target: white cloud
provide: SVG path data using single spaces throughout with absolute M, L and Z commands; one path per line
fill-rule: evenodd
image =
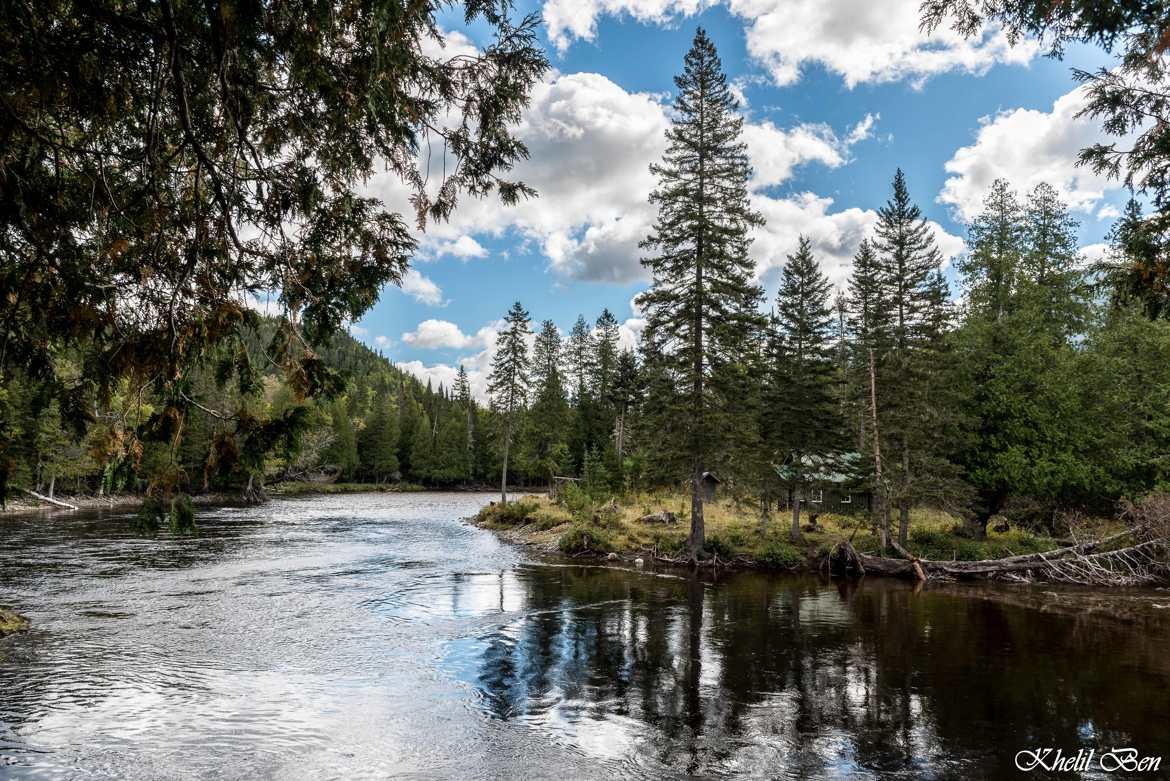
M 414 375 L 425 383 L 429 378 L 436 387 L 440 382 L 449 387 L 457 375 L 458 366 L 462 365 L 467 373 L 473 396 L 484 404 L 488 401 L 487 385 L 495 350 L 495 336 L 503 325 L 502 321 L 493 321 L 478 329 L 475 336 L 463 336 L 464 347 L 483 346 L 478 352 L 459 358 L 454 365 L 444 363 L 427 364 L 420 360 L 405 361 L 396 363 L 398 367 Z M 530 352 L 535 338 L 535 334 L 530 334 L 527 339 Z
M 944 167 L 949 174 L 937 201 L 953 206 L 960 219 L 969 220 L 981 212 L 983 199 L 991 183 L 998 178 L 1007 179 L 1018 191 L 1027 192 L 1043 181 L 1057 189 L 1071 208 L 1091 213 L 1108 191 L 1119 187 L 1119 182 L 1076 165 L 1079 150 L 1106 137 L 1097 120 L 1076 117 L 1086 104 L 1086 96 L 1082 89 L 1078 88 L 1058 98 L 1048 112 L 1021 108 L 1001 112 L 993 117 L 984 118 L 973 144 L 958 149 Z
M 619 349 L 624 350 L 636 350 L 640 341 L 642 333 L 646 326 L 647 322 L 645 318 L 637 317 L 626 319 L 623 323 L 619 325 Z
M 996 63 L 1027 63 L 1038 53 L 1038 46 L 1029 40 L 1010 46 L 1004 33 L 994 30 L 967 40 L 945 26 L 928 35 L 919 28 L 920 0 L 725 0 L 730 12 L 744 20 L 749 54 L 766 68 L 775 83 L 786 86 L 799 80 L 803 68 L 816 63 L 841 76 L 850 88 L 861 83 L 913 79 L 917 84 L 931 76 L 950 71 L 982 73 Z M 663 24 L 695 14 L 714 3 L 701 0 L 547 0 L 543 13 L 551 41 L 562 52 L 576 39 L 593 40 L 600 15 L 627 15 L 642 22 Z
M 564 52 L 574 39 L 594 40 L 596 33 L 596 21 L 602 15 L 627 15 L 641 22 L 666 23 L 676 16 L 690 16 L 716 3 L 709 0 L 548 0 L 543 6 L 543 17 L 550 39 L 558 50 Z
M 488 254 L 486 249 L 470 235 L 462 235 L 456 240 L 441 243 L 437 249 L 437 256 L 453 256 L 463 260 L 469 260 L 475 258 L 483 258 Z
M 1121 216 L 1121 210 L 1116 206 L 1112 204 L 1106 204 L 1099 209 L 1096 215 L 1097 219 L 1100 220 L 1116 219 Z
M 448 222 L 432 224 L 420 239 L 423 258 L 483 248 L 471 235 L 499 235 L 510 229 L 537 246 L 558 275 L 584 280 L 624 283 L 648 278 L 638 261 L 643 254 L 637 245 L 647 234 L 655 216 L 647 197 L 657 184 L 647 162 L 662 159 L 669 119 L 659 95 L 627 92 L 604 76 L 588 73 L 558 75 L 538 85 L 518 133 L 530 149 L 530 159 L 517 165 L 513 175 L 536 188 L 540 196 L 506 208 L 494 198 L 464 199 Z M 868 115 L 842 141 L 829 126 L 804 124 L 785 130 L 769 122 L 745 124 L 745 137 L 757 171 L 753 187 L 770 187 L 788 180 L 797 166 L 810 162 L 836 167 L 847 161 L 849 145 L 870 132 L 876 117 Z M 409 211 L 405 190 L 391 175 L 377 177 L 371 187 L 392 208 Z
M 777 128 L 768 120 L 758 124 L 744 124 L 743 139 L 747 145 L 754 172 L 751 184 L 754 189 L 777 185 L 791 178 L 794 168 L 801 163 L 812 161 L 819 162 L 831 168 L 838 167 L 845 162 L 842 152 L 842 145 L 828 125 L 801 124 L 788 131 Z
M 346 325 L 346 328 L 351 335 L 358 338 L 368 335 L 368 329 L 351 323 Z
M 1103 261 L 1107 258 L 1112 248 L 1108 244 L 1102 243 L 1095 243 L 1081 247 L 1079 252 L 1080 258 L 1078 265 L 1081 269 L 1089 268 L 1094 265 Z
M 381 347 L 385 347 L 389 346 L 393 342 L 390 338 L 384 335 L 379 335 L 374 338 L 376 344 Z
M 880 118 L 880 114 L 867 113 L 865 117 L 855 125 L 847 137 L 845 143 L 850 146 L 872 137 L 874 127 Z
M 464 334 L 457 324 L 445 320 L 429 319 L 419 323 L 415 330 L 401 334 L 402 341 L 414 347 L 425 349 L 438 349 L 442 348 L 465 349 L 472 347 L 488 347 L 492 345 L 500 326 L 498 321 L 484 326 L 473 335 Z
M 409 269 L 403 276 L 401 286 L 402 291 L 424 304 L 431 306 L 440 306 L 444 304 L 442 290 L 438 285 L 415 269 Z
M 844 283 L 851 272 L 852 259 L 862 239 L 872 236 L 878 217 L 875 210 L 852 208 L 834 212 L 830 210 L 834 200 L 808 192 L 785 198 L 754 197 L 753 204 L 765 217 L 767 225 L 755 231 L 752 253 L 756 260 L 756 276 L 762 278 L 783 266 L 788 255 L 796 251 L 800 234 L 808 237 L 812 243 L 814 255 L 834 286 Z M 965 248 L 962 238 L 950 234 L 937 223 L 929 222 L 937 244 L 946 263 Z

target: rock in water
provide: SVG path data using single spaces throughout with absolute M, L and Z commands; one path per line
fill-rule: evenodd
M 0 607 L 0 638 L 8 634 L 29 629 L 30 624 L 29 620 L 23 616 L 6 608 Z

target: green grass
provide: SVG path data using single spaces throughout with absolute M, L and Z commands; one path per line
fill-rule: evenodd
M 274 495 L 290 496 L 324 494 L 338 494 L 380 492 L 413 492 L 426 490 L 421 485 L 405 482 L 379 484 L 375 483 L 323 483 L 303 481 L 283 481 L 272 485 L 267 488 L 268 492 Z
M 595 552 L 650 553 L 676 558 L 686 555 L 689 527 L 689 495 L 665 492 L 638 493 L 619 497 L 592 498 L 579 491 L 571 491 L 560 504 L 545 497 L 530 497 L 510 504 L 507 510 L 493 504 L 480 513 L 480 524 L 497 528 L 525 527 L 524 534 L 537 535 L 569 523 L 573 526 L 557 539 L 559 549 L 567 553 Z M 851 538 L 857 550 L 879 554 L 879 540 L 864 517 L 820 513 L 816 531 L 803 531 L 798 542 L 788 540 L 790 516 L 774 510 L 767 524 L 761 523 L 756 503 L 722 498 L 705 506 L 706 554 L 717 554 L 722 561 L 742 556 L 770 568 L 792 570 L 821 562 L 838 541 Z M 975 560 L 1048 550 L 1058 546 L 1057 541 L 1015 528 L 1003 533 L 990 532 L 986 541 L 974 541 L 959 534 L 960 520 L 946 513 L 918 507 L 911 512 L 910 551 L 924 558 L 943 560 Z M 676 524 L 648 523 L 639 519 L 666 509 L 679 516 Z M 802 516 L 802 526 L 808 523 L 808 516 Z

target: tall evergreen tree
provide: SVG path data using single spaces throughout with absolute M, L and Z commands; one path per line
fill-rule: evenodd
M 1051 185 L 1041 182 L 1029 195 L 1024 213 L 1022 270 L 1029 287 L 1028 296 L 1035 299 L 1039 325 L 1051 334 L 1054 340 L 1063 341 L 1084 330 L 1088 313 L 1082 273 L 1078 268 L 1080 257 L 1078 235 L 1079 223 Z
M 776 301 L 776 318 L 779 347 L 778 365 L 774 367 L 775 388 L 771 413 L 777 424 L 778 441 L 773 444 L 793 475 L 792 522 L 789 536 L 796 541 L 800 536 L 799 518 L 802 497 L 808 486 L 810 457 L 824 457 L 838 445 L 841 426 L 834 388 L 836 374 L 832 338 L 833 311 L 830 305 L 831 284 L 814 259 L 810 240 L 801 235 L 796 253 L 788 256 L 782 274 Z
M 544 320 L 534 342 L 532 368 L 532 384 L 535 394 L 529 430 L 531 441 L 531 451 L 536 467 L 544 477 L 550 480 L 553 474 L 566 464 L 568 453 L 567 441 L 569 410 L 562 372 L 562 340 L 556 325 L 550 320 Z
M 573 395 L 574 404 L 579 405 L 587 389 L 594 370 L 596 359 L 596 353 L 593 335 L 584 317 L 580 314 L 570 332 L 565 348 L 565 373 L 568 380 L 568 389 Z
M 506 316 L 504 329 L 500 331 L 497 337 L 491 372 L 488 379 L 488 388 L 493 408 L 501 417 L 502 437 L 501 502 L 507 504 L 507 488 L 508 462 L 514 433 L 518 428 L 518 418 L 527 401 L 529 386 L 529 359 L 527 337 L 531 334 L 529 314 L 517 300 Z
M 1026 209 L 1003 207 L 1016 201 L 1006 184 L 997 182 L 969 233 L 969 251 L 961 264 L 969 299 L 963 324 L 955 336 L 954 383 L 970 390 L 960 401 L 971 431 L 958 458 L 978 497 L 969 521 L 972 536 L 983 538 L 988 520 L 1003 510 L 1011 496 L 1021 494 L 1049 504 L 1085 488 L 1091 481 L 1091 459 L 1084 451 L 1085 436 L 1073 424 L 1081 419 L 1078 382 L 1074 377 L 1078 361 L 1071 331 L 1080 320 L 1079 281 L 1068 249 L 1075 227 L 1054 192 L 1038 189 Z M 1009 291 L 996 284 L 997 277 L 1010 275 L 1014 282 Z M 1004 242 L 1002 235 L 1017 237 L 1016 243 Z
M 941 264 L 941 257 L 929 226 L 910 196 L 903 172 L 899 168 L 894 176 L 892 196 L 879 211 L 874 247 L 888 304 L 888 341 L 880 368 L 878 390 L 885 415 L 879 435 L 891 443 L 892 448 L 883 448 L 890 456 L 883 461 L 884 494 L 899 509 L 899 540 L 904 545 L 907 539 L 910 506 L 921 497 L 915 489 L 925 476 L 915 470 L 916 462 L 928 455 L 925 451 L 927 438 L 920 409 L 929 401 L 929 392 L 922 378 L 923 364 L 919 359 L 930 298 L 929 277 Z M 882 517 L 883 542 L 889 535 L 888 519 Z
M 756 309 L 763 292 L 753 282 L 749 230 L 764 221 L 750 206 L 747 184 L 752 172 L 742 137 L 743 116 L 739 115 L 714 45 L 700 28 L 685 59 L 683 74 L 674 78 L 677 91 L 672 126 L 667 133 L 667 148 L 662 163 L 650 167 L 659 181 L 649 200 L 659 209 L 656 222 L 641 246 L 651 253 L 641 261 L 652 274 L 652 286 L 638 301 L 665 348 L 664 353 L 684 391 L 675 412 L 685 420 L 686 441 L 691 461 L 691 530 L 688 549 L 693 560 L 701 556 L 705 535 L 701 481 L 709 453 L 716 449 L 722 428 L 717 419 L 733 408 L 733 400 L 720 393 L 725 370 L 738 348 L 761 323 Z

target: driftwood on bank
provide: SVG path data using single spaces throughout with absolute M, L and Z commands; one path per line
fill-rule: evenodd
M 65 509 L 74 510 L 79 509 L 75 505 L 52 498 L 27 489 L 20 489 L 25 493 L 39 500 Z
M 903 558 L 895 559 L 857 552 L 848 541 L 838 542 L 830 556 L 830 568 L 833 573 L 853 576 L 868 574 L 922 580 L 933 578 L 962 579 L 1043 580 L 1092 585 L 1138 585 L 1170 578 L 1170 564 L 1166 559 L 1168 543 L 1165 535 L 1148 536 L 1146 527 L 1138 526 L 1107 537 L 1040 553 L 1018 555 L 999 559 L 968 561 L 938 561 L 915 557 L 895 542 L 891 544 Z M 1135 544 L 1110 550 L 1102 550 L 1127 537 L 1133 537 Z

